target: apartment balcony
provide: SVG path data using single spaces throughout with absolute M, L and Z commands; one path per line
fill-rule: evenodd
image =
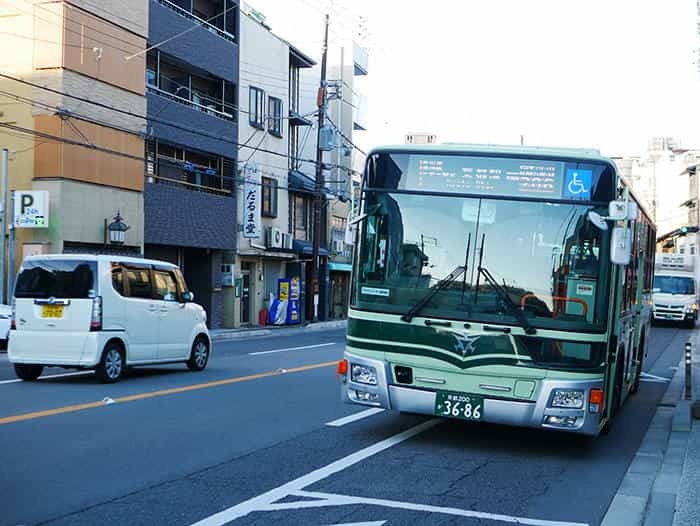
M 207 22 L 209 10 L 186 9 L 177 5 L 189 6 L 190 0 L 151 0 L 149 16 L 149 43 L 163 42 L 159 50 L 180 60 L 203 69 L 222 79 L 235 83 L 238 79 L 238 56 L 239 50 L 235 35 L 221 29 L 215 24 Z M 238 30 L 238 20 L 234 20 L 235 29 L 230 27 L 236 34 Z M 237 7 L 228 12 L 237 13 Z M 169 41 L 175 34 L 180 36 Z M 195 8 L 199 3 L 195 1 Z M 201 17 L 194 13 L 201 13 Z
M 149 87 L 147 94 L 148 115 L 155 119 L 149 123 L 148 138 L 157 138 L 175 144 L 183 145 L 190 148 L 224 156 L 230 156 L 235 152 L 238 133 L 238 126 L 236 122 L 228 119 L 214 108 L 203 107 L 192 101 L 184 98 L 180 99 L 169 93 L 164 93 L 157 88 Z

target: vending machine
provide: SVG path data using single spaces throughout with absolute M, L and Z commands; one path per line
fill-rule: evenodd
M 278 279 L 278 297 L 280 301 L 287 301 L 287 307 L 286 324 L 298 324 L 301 322 L 300 303 L 300 291 L 299 278 L 295 277 L 287 279 Z

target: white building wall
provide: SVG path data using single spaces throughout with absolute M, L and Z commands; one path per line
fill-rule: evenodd
M 239 144 L 246 147 L 238 147 L 239 170 L 247 162 L 256 163 L 263 176 L 276 179 L 278 183 L 277 218 L 262 217 L 263 233 L 260 239 L 254 240 L 254 244 L 265 246 L 264 231 L 266 227 L 278 227 L 284 232 L 289 232 L 288 217 L 288 194 L 286 189 L 288 185 L 288 124 L 289 78 L 289 46 L 255 20 L 242 13 L 240 22 L 241 42 L 240 51 L 239 112 Z M 251 85 L 265 91 L 265 116 L 268 111 L 268 97 L 272 96 L 282 100 L 282 115 L 281 138 L 269 133 L 267 129 L 268 123 L 265 118 L 265 130 L 259 130 L 249 124 L 249 93 Z M 239 233 L 239 253 L 256 253 L 260 251 L 252 247 L 249 240 Z M 239 224 L 242 220 L 243 199 L 242 192 L 238 192 Z

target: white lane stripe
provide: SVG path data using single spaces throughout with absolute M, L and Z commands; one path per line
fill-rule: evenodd
M 589 526 L 588 523 L 539 519 L 476 511 L 450 507 L 444 507 L 407 502 L 333 494 L 319 492 L 299 491 L 292 494 L 295 496 L 319 499 L 314 501 L 306 501 L 288 502 L 276 504 L 270 504 L 264 508 L 269 511 L 279 511 L 297 509 L 310 509 L 324 507 L 364 504 L 370 506 L 378 506 L 415 511 L 481 519 L 532 526 Z
M 358 412 L 342 418 L 329 422 L 325 424 L 326 426 L 339 427 L 373 415 L 384 411 L 384 408 L 371 408 L 366 410 Z
M 243 517 L 256 510 L 261 509 L 285 497 L 289 494 L 315 483 L 411 438 L 435 426 L 444 420 L 434 418 L 398 434 L 383 440 L 340 459 L 269 491 L 201 520 L 192 526 L 221 526 L 238 518 Z
M 64 377 L 77 376 L 81 375 L 94 374 L 94 371 L 77 371 L 79 372 L 65 373 L 50 375 L 40 376 L 38 379 L 40 380 Z M 6 380 L 0 381 L 0 385 L 21 382 L 24 380 L 18 379 L 13 379 L 11 380 Z
M 642 379 L 646 378 L 653 379 L 666 382 L 670 382 L 671 378 L 660 376 L 659 376 L 644 372 L 643 371 L 640 375 Z
M 290 351 L 308 349 L 337 345 L 341 342 L 335 342 L 333 343 L 327 343 L 310 345 L 297 347 L 277 349 L 271 350 L 248 353 L 248 355 L 254 356 L 257 355 L 262 355 Z

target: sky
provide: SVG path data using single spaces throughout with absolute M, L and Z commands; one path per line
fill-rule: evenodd
M 593 147 L 610 156 L 642 153 L 650 136 L 679 136 L 684 147 L 700 147 L 700 76 L 697 65 L 697 16 L 695 0 L 411 0 L 251 0 L 247 3 L 265 14 L 273 31 L 314 57 L 320 57 L 324 12 L 331 15 L 330 48 L 336 48 L 353 35 L 370 50 L 369 76 L 357 80 L 356 87 L 368 97 L 369 131 L 354 134 L 353 140 L 364 147 L 403 142 L 406 132 L 436 133 L 439 142 L 518 144 L 522 134 L 527 145 Z M 366 30 L 362 30 L 359 17 L 366 17 Z

